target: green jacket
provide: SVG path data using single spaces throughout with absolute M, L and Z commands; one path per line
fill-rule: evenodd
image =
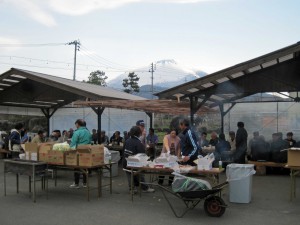
M 76 149 L 77 146 L 80 145 L 90 144 L 92 136 L 88 129 L 85 127 L 80 127 L 74 132 L 71 141 L 70 148 L 75 149 Z

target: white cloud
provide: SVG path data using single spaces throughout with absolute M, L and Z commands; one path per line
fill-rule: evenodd
M 81 15 L 86 14 L 93 11 L 101 9 L 110 9 L 122 6 L 123 5 L 136 2 L 141 2 L 141 0 L 84 0 L 86 1 L 78 0 L 63 0 L 65 1 L 57 0 L 50 0 L 50 2 L 49 3 L 53 10 L 62 14 L 73 15 Z
M 50 27 L 56 25 L 56 22 L 53 16 L 44 9 L 43 8 L 43 1 L 35 0 L 10 0 L 9 2 L 24 13 L 29 17 L 42 24 Z
M 1 50 L 12 51 L 18 50 L 20 48 L 16 46 L 23 44 L 19 40 L 14 38 L 2 37 L 0 35 L 0 42 Z M 5 47 L 6 46 L 8 47 Z
M 50 11 L 66 15 L 76 16 L 83 15 L 87 14 L 93 11 L 111 9 L 123 6 L 124 5 L 134 3 L 182 3 L 180 4 L 194 3 L 212 1 L 217 1 L 215 0 L 50 0 L 46 1 L 36 0 L 8 0 L 7 3 L 11 3 L 29 17 L 44 25 L 51 27 L 57 25 L 54 17 Z
M 110 9 L 119 7 L 127 4 L 134 3 L 140 3 L 144 2 L 151 3 L 182 3 L 180 4 L 187 3 L 194 3 L 208 1 L 216 1 L 214 0 L 83 0 L 63 0 L 65 1 L 59 0 L 50 0 L 49 3 L 53 10 L 62 14 L 73 15 L 81 15 L 86 14 L 93 11 L 101 9 Z

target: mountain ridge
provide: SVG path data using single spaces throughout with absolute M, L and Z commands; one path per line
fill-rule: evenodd
M 208 74 L 201 70 L 190 69 L 179 64 L 173 59 L 163 59 L 165 60 L 160 60 L 155 63 L 153 67 L 154 72 L 153 73 L 153 92 L 156 93 L 187 82 L 197 79 Z M 152 75 L 150 71 L 150 67 L 143 67 L 136 69 L 136 73 L 140 79 L 139 81 L 140 91 L 141 92 L 133 94 L 143 97 L 152 99 L 153 98 L 157 98 L 152 96 L 152 81 L 151 77 Z M 123 79 L 128 78 L 128 73 L 123 73 L 118 76 L 110 81 L 107 82 L 107 86 L 122 90 L 124 88 L 122 85 Z

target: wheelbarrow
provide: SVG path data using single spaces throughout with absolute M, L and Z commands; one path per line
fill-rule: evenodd
M 207 214 L 212 217 L 221 217 L 225 212 L 227 206 L 224 201 L 221 197 L 221 191 L 224 187 L 228 185 L 228 182 L 225 182 L 216 186 L 211 189 L 207 190 L 191 191 L 183 192 L 174 192 L 170 189 L 161 185 L 152 183 L 151 185 L 158 187 L 162 191 L 163 195 L 174 214 L 178 218 L 182 218 L 188 211 L 193 209 L 204 199 L 204 209 Z M 184 211 L 180 213 L 176 212 L 166 193 L 166 192 L 182 200 L 186 207 Z

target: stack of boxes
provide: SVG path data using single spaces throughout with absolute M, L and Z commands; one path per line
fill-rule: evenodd
M 100 165 L 104 163 L 104 145 L 84 145 L 78 146 L 77 150 L 61 151 L 56 151 L 52 150 L 53 143 L 45 143 L 38 145 L 34 143 L 27 143 L 22 147 L 24 147 L 26 160 L 40 161 L 44 161 L 50 164 L 58 165 L 81 166 L 85 166 L 87 167 Z

